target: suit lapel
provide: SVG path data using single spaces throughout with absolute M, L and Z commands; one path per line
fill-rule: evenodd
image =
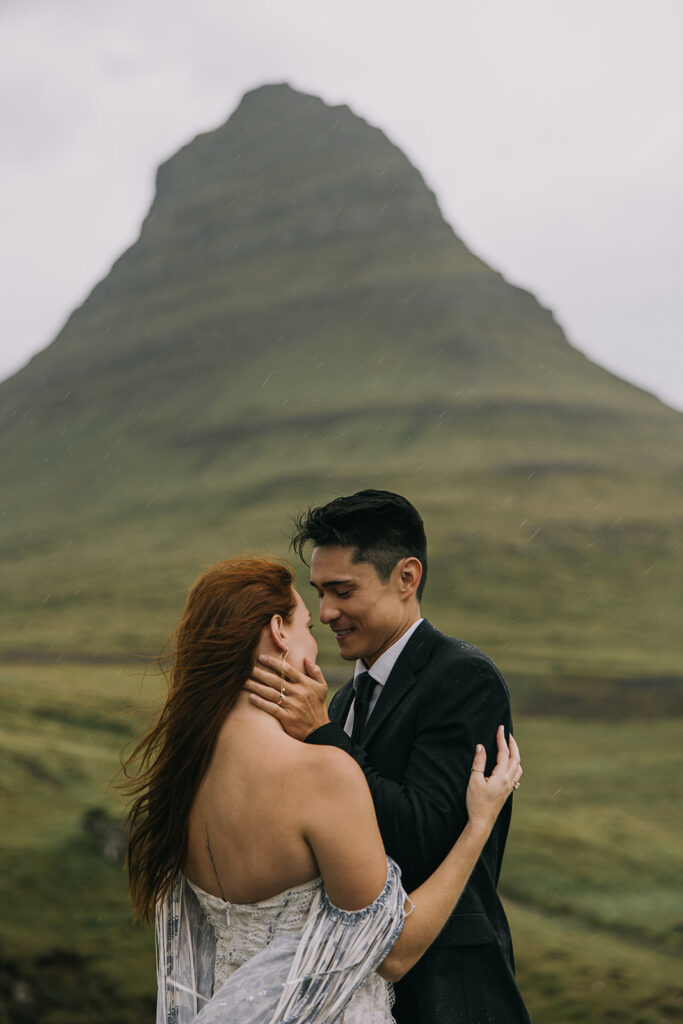
M 346 682 L 335 695 L 330 704 L 329 711 L 330 719 L 343 727 L 354 698 L 353 679 Z
M 369 718 L 362 735 L 362 745 L 367 748 L 369 742 L 417 681 L 416 673 L 421 669 L 428 659 L 438 634 L 428 621 L 424 620 L 407 643 L 390 674 L 383 688 L 376 705 Z

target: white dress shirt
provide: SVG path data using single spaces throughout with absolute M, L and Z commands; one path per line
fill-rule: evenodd
M 355 665 L 353 686 L 355 691 L 357 677 L 364 672 L 368 672 L 375 683 L 368 710 L 367 723 L 395 664 L 410 638 L 424 619 L 420 618 L 406 630 L 404 634 L 380 656 L 369 670 L 363 659 L 358 659 Z M 352 701 L 344 726 L 344 731 L 351 737 L 354 721 L 354 706 Z

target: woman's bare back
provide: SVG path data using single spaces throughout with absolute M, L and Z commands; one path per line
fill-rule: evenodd
M 308 780 L 325 754 L 325 748 L 309 746 L 287 736 L 276 721 L 251 706 L 246 693 L 241 695 L 221 729 L 209 767 L 200 786 L 189 815 L 188 844 L 185 873 L 192 882 L 208 892 L 234 903 L 255 903 L 310 880 L 320 873 L 304 834 Z

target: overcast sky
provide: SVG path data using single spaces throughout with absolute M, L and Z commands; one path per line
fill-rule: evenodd
M 216 127 L 228 117 L 246 89 L 281 80 L 353 109 L 403 148 L 436 193 L 445 216 L 473 251 L 552 309 L 573 344 L 598 362 L 683 410 L 683 0 L 419 0 L 32 0 L 0 0 L 0 220 L 1 228 L 0 378 L 7 377 L 52 340 L 65 319 L 135 237 L 152 198 L 155 167 L 199 132 Z

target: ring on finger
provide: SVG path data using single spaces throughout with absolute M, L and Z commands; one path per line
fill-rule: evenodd
M 277 702 L 276 701 L 277 706 L 282 707 L 284 706 L 284 697 L 282 694 Z
M 515 791 L 519 788 L 521 783 L 520 783 L 519 779 L 515 779 L 514 781 L 513 779 L 513 788 Z
M 480 772 L 483 774 L 485 774 L 484 770 L 482 769 L 472 768 L 471 771 L 471 773 L 476 772 Z

